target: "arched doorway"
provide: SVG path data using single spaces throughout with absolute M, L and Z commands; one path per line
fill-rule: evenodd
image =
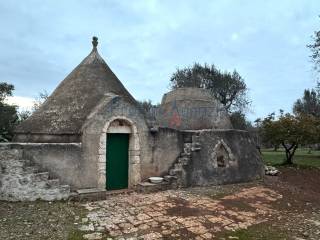
M 102 189 L 113 190 L 118 189 L 129 188 L 137 184 L 141 181 L 140 170 L 140 146 L 138 133 L 136 125 L 129 119 L 125 117 L 117 116 L 119 117 L 114 117 L 108 121 L 103 129 L 100 139 L 98 169 L 98 187 Z

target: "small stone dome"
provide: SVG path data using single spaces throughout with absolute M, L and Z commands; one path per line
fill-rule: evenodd
M 200 88 L 179 88 L 167 93 L 163 96 L 158 119 L 159 121 L 159 126 L 173 128 L 181 130 L 189 130 L 212 129 L 231 129 L 232 127 L 227 111 L 221 103 L 213 97 L 209 90 Z

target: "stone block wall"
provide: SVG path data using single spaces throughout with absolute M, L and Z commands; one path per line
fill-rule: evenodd
M 174 129 L 166 128 L 159 128 L 156 133 L 150 134 L 149 142 L 152 146 L 152 151 L 150 155 L 150 162 L 143 166 L 143 175 L 144 179 L 153 176 L 162 176 L 168 174 L 168 171 L 177 159 L 183 150 L 183 140 L 181 132 Z
M 187 167 L 187 181 L 189 186 L 214 184 L 215 185 L 251 181 L 260 178 L 264 175 L 264 166 L 260 155 L 253 140 L 248 132 L 239 130 L 202 130 L 198 131 L 194 131 L 184 132 L 184 139 L 196 138 L 196 144 L 193 140 L 193 144 L 199 145 L 199 151 L 192 151 L 192 157 Z

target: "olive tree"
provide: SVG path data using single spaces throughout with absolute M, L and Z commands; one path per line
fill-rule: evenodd
M 286 156 L 286 160 L 285 164 L 293 164 L 293 158 L 296 151 L 300 144 L 310 144 L 317 143 L 320 139 L 320 119 L 313 116 L 304 114 L 302 115 L 293 115 L 288 113 L 286 114 L 281 113 L 277 119 L 274 114 L 270 115 L 263 120 L 261 126 L 261 134 L 264 140 L 272 142 L 274 144 L 282 145 L 285 151 Z
M 183 87 L 192 87 L 208 89 L 216 99 L 217 99 L 223 104 L 230 115 L 233 127 L 237 129 L 247 129 L 251 127 L 251 123 L 246 120 L 245 113 L 250 104 L 247 93 L 248 89 L 244 80 L 237 71 L 229 72 L 220 70 L 213 65 L 195 63 L 193 66 L 180 69 L 177 69 L 172 75 L 170 81 L 170 85 L 172 89 L 175 89 Z
M 318 71 L 320 71 L 320 30 L 316 31 L 315 31 L 313 36 L 312 37 L 313 42 L 306 47 L 310 48 L 311 52 L 312 53 L 310 57 L 314 64 L 314 68 Z
M 172 89 L 175 89 L 183 87 L 195 87 L 200 88 L 209 89 L 215 98 L 219 100 L 225 107 L 229 112 L 243 112 L 248 106 L 250 102 L 247 95 L 247 87 L 243 79 L 237 71 L 233 71 L 232 73 L 225 71 L 224 72 L 218 69 L 213 65 L 204 64 L 203 66 L 196 62 L 192 67 L 188 67 L 181 69 L 177 69 L 175 73 L 173 73 L 170 80 Z
M 306 89 L 304 92 L 304 94 L 302 98 L 297 100 L 294 104 L 293 108 L 293 112 L 296 114 L 308 114 L 312 115 L 316 117 L 320 117 L 320 90 L 319 86 L 315 89 L 310 89 L 312 90 Z

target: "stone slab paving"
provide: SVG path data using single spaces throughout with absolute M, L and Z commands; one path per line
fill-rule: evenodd
M 236 193 L 217 199 L 213 199 L 209 197 L 192 193 L 187 190 L 172 190 L 149 194 L 142 194 L 134 193 L 127 195 L 112 196 L 107 200 L 102 201 L 85 203 L 84 206 L 89 211 L 86 217 L 81 219 L 79 226 L 80 230 L 85 232 L 84 238 L 89 239 L 101 239 L 107 237 L 111 239 L 189 239 L 214 239 L 215 235 L 222 231 L 244 229 L 252 225 L 267 221 L 270 216 L 275 213 L 270 204 L 283 197 L 274 191 L 261 186 L 242 189 Z

